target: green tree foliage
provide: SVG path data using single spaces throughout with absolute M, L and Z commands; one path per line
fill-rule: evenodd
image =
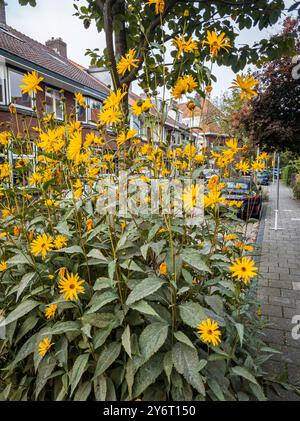
M 146 5 L 146 1 L 136 0 L 87 0 L 87 5 L 79 7 L 75 2 L 76 15 L 82 20 L 86 29 L 94 22 L 99 32 L 105 32 L 106 46 L 103 56 L 98 50 L 88 50 L 94 64 L 107 66 L 111 72 L 115 87 L 129 86 L 137 77 L 143 89 L 150 88 L 154 90 L 159 86 L 163 86 L 165 72 L 173 73 L 175 80 L 184 66 L 186 72 L 196 76 L 200 74 L 209 81 L 211 77 L 209 69 L 199 64 L 209 58 L 209 49 L 200 45 L 199 52 L 199 61 L 195 62 L 193 55 L 189 55 L 182 60 L 176 59 L 176 51 L 172 53 L 173 63 L 165 69 L 166 46 L 176 35 L 195 36 L 197 40 L 201 41 L 205 38 L 207 30 L 214 30 L 218 33 L 223 31 L 230 39 L 233 46 L 229 54 L 220 54 L 216 60 L 217 64 L 231 67 L 235 73 L 244 68 L 247 64 L 256 63 L 259 59 L 276 58 L 293 45 L 293 37 L 276 37 L 269 40 L 263 39 L 252 46 L 248 45 L 238 45 L 235 41 L 240 30 L 257 27 L 261 30 L 275 24 L 281 17 L 285 7 L 283 0 L 246 0 L 242 2 L 238 0 L 193 1 L 171 0 L 166 0 L 164 12 L 156 16 L 154 6 Z M 131 48 L 136 48 L 139 65 L 121 77 L 117 74 L 116 63 Z M 18 0 L 22 4 L 28 4 L 35 5 L 36 0 Z
M 260 91 L 259 96 L 253 99 L 246 113 L 240 115 L 239 123 L 243 125 L 253 142 L 260 145 L 264 149 L 271 151 L 290 151 L 295 154 L 300 154 L 300 111 L 299 107 L 300 99 L 300 91 L 299 56 L 294 57 L 284 56 L 282 58 L 270 61 L 263 65 L 262 70 L 258 73 L 257 77 L 260 83 Z M 289 18 L 285 24 L 282 35 L 288 37 L 288 34 L 297 30 L 298 22 Z M 300 53 L 300 48 L 299 29 L 298 32 L 298 39 L 296 47 L 296 52 Z

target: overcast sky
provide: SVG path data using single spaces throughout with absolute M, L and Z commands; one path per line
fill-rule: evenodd
M 18 0 L 6 0 L 7 6 L 7 24 L 38 41 L 43 43 L 51 37 L 62 37 L 67 44 L 68 48 L 68 57 L 73 60 L 88 67 L 90 59 L 85 53 L 86 49 L 100 48 L 100 50 L 104 48 L 104 38 L 103 34 L 99 34 L 94 26 L 86 30 L 84 28 L 81 20 L 74 16 L 73 0 L 37 0 L 37 6 L 33 8 L 29 6 L 20 6 Z M 229 68 L 221 67 L 220 68 L 214 67 L 214 74 L 218 77 L 218 82 L 214 85 L 213 96 L 219 96 L 228 89 L 235 75 Z M 239 37 L 239 43 L 246 44 L 251 44 L 278 31 L 280 23 L 270 29 L 261 31 L 255 28 L 250 30 L 243 30 Z M 288 0 L 284 3 L 288 6 L 294 3 L 294 0 Z M 77 4 L 82 5 L 86 4 L 86 0 L 80 0 Z

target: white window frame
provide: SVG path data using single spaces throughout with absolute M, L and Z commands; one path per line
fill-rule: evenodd
M 27 107 L 22 105 L 16 104 L 17 103 L 13 102 L 13 98 L 11 92 L 11 84 L 10 73 L 12 72 L 20 74 L 22 76 L 25 74 L 21 72 L 23 71 L 16 70 L 12 68 L 8 68 L 7 70 L 8 78 L 7 77 L 8 85 L 8 102 L 12 104 L 18 109 L 30 110 L 31 112 L 33 109 L 33 104 L 34 94 L 29 96 L 31 99 L 31 107 Z
M 2 94 L 3 96 L 3 100 L 1 101 L 0 102 L 1 105 L 5 105 L 7 103 L 6 100 L 7 96 L 6 93 L 6 89 L 7 83 L 6 85 L 7 77 L 7 67 L 5 66 L 5 62 L 1 61 L 0 62 L 0 77 L 2 80 L 3 86 L 2 84 L 3 90 Z
M 86 104 L 88 107 L 85 109 L 86 113 L 86 119 L 84 120 L 78 120 L 78 115 L 77 108 L 79 105 L 77 101 L 76 102 L 76 120 L 82 123 L 91 125 L 95 126 L 98 124 L 90 120 L 91 116 L 91 105 L 92 101 L 96 101 L 100 103 L 101 107 L 99 111 L 102 109 L 103 104 L 101 100 L 85 96 L 84 95 L 84 100 Z
M 62 121 L 64 120 L 64 110 L 62 101 L 61 100 L 62 106 L 62 117 L 58 117 L 57 115 L 56 100 L 55 94 L 59 94 L 57 95 L 61 98 L 62 95 L 60 93 L 58 89 L 50 87 L 51 86 L 46 86 L 45 89 L 45 100 L 46 102 L 47 96 L 52 98 L 53 111 L 51 112 L 54 114 L 54 118 L 57 120 Z M 45 102 L 45 111 L 46 111 L 47 104 Z M 48 91 L 51 90 L 51 92 Z

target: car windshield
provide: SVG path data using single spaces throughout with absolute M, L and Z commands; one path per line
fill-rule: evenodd
M 230 181 L 226 182 L 226 190 L 228 190 L 238 192 L 238 191 L 243 192 L 248 192 L 249 190 L 249 184 L 247 183 L 241 182 Z

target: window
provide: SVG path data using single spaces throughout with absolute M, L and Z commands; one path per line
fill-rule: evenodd
M 89 123 L 97 123 L 98 117 L 102 106 L 102 102 L 93 98 L 85 97 L 85 101 L 87 106 L 87 108 L 82 107 L 77 104 L 77 120 L 82 122 Z
M 89 107 L 90 107 L 88 110 L 88 121 L 95 122 L 99 121 L 98 120 L 99 113 L 101 109 L 102 103 L 99 101 L 91 98 L 87 98 Z
M 10 101 L 16 105 L 27 108 L 32 108 L 32 99 L 30 95 L 26 94 L 22 94 L 22 91 L 20 87 L 22 84 L 21 80 L 25 77 L 22 73 L 9 69 L 9 75 L 10 97 Z
M 46 105 L 45 108 L 47 114 L 49 114 L 54 113 L 54 117 L 57 119 L 62 120 L 63 118 L 63 104 L 61 99 L 61 95 L 58 90 L 47 88 L 45 96 Z
M 4 104 L 5 102 L 5 66 L 2 64 L 0 64 L 0 103 Z

